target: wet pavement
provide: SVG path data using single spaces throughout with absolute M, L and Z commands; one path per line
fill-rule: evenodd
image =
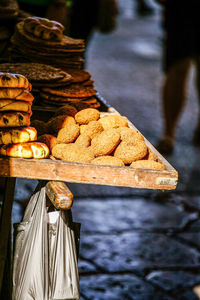
M 176 190 L 163 192 L 151 190 L 69 183 L 68 185 L 74 195 L 74 204 L 72 210 L 74 221 L 81 223 L 81 236 L 79 265 L 81 300 L 130 300 L 169 300 L 173 299 L 187 300 L 200 299 L 197 295 L 200 288 L 200 172 L 199 164 L 200 158 L 200 148 L 195 148 L 192 144 L 192 138 L 198 115 L 197 96 L 194 87 L 194 79 L 195 73 L 192 68 L 188 84 L 188 95 L 186 105 L 178 125 L 174 153 L 166 158 L 179 173 L 179 182 Z M 117 29 L 111 34 L 103 35 L 97 32 L 93 36 L 87 54 L 87 63 L 86 68 L 91 72 L 96 88 L 109 104 L 117 109 L 122 115 L 126 115 L 132 122 L 152 144 L 156 144 L 162 132 L 162 117 L 160 95 L 163 76 L 161 63 L 162 57 L 162 31 L 160 27 L 160 9 L 155 3 L 150 2 L 155 11 L 153 16 L 141 18 L 136 15 L 133 4 L 131 0 L 119 0 L 120 12 Z M 13 222 L 19 222 L 21 215 L 24 201 L 33 191 L 36 181 L 18 179 L 16 189 L 13 213 Z

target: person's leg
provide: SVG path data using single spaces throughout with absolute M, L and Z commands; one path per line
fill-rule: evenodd
M 198 97 L 198 102 L 199 106 L 198 113 L 198 119 L 196 128 L 194 134 L 193 139 L 193 143 L 198 146 L 200 145 L 200 56 L 199 56 L 195 58 L 196 74 L 196 79 L 195 83 L 197 91 Z
M 172 153 L 176 128 L 178 120 L 184 106 L 186 95 L 186 83 L 190 68 L 192 60 L 190 58 L 186 58 L 176 63 L 171 66 L 166 74 L 162 90 L 162 95 L 163 117 L 164 127 L 163 132 L 163 136 L 161 140 L 156 147 L 158 151 L 164 154 L 168 154 Z

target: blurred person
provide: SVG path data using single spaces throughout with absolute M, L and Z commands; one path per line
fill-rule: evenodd
M 153 10 L 145 0 L 133 0 L 136 1 L 136 6 L 137 4 L 136 8 L 137 14 L 141 16 L 145 16 L 153 14 Z
M 72 0 L 72 5 L 68 24 L 69 28 L 68 29 L 69 35 L 73 38 L 84 39 L 86 48 L 88 44 L 94 31 L 96 30 L 106 34 L 111 32 L 115 29 L 116 25 L 116 18 L 118 14 L 118 9 L 117 0 Z
M 159 152 L 163 154 L 171 154 L 174 148 L 175 134 L 178 121 L 186 100 L 187 82 L 190 69 L 194 64 L 196 71 L 195 85 L 198 93 L 199 105 L 200 107 L 200 26 L 200 1 L 196 0 L 190 0 L 189 2 L 186 0 L 155 0 L 161 4 L 162 4 L 163 12 L 163 18 L 162 23 L 164 32 L 163 64 L 165 75 L 162 90 L 163 128 L 163 135 L 156 147 Z M 193 139 L 194 144 L 200 145 L 200 111 L 198 117 L 198 122 Z
M 20 9 L 31 14 L 31 15 L 50 19 L 59 22 L 63 25 L 66 26 L 67 20 L 67 6 L 68 0 L 18 0 L 18 2 Z

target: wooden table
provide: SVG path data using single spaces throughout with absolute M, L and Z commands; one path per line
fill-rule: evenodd
M 47 192 L 52 201 L 57 208 L 65 209 L 69 209 L 72 204 L 73 196 L 64 183 L 65 182 L 71 182 L 92 184 L 139 188 L 162 190 L 172 190 L 176 188 L 178 179 L 178 173 L 155 148 L 151 145 L 149 141 L 145 139 L 147 146 L 157 155 L 159 159 L 165 166 L 166 170 L 160 170 L 138 169 L 127 167 L 123 167 L 100 165 L 81 163 L 77 163 L 58 160 L 52 158 L 46 159 L 34 159 L 12 158 L 0 158 L 0 177 L 5 177 L 6 179 L 3 205 L 1 214 L 0 233 L 0 291 L 2 285 L 3 275 L 5 267 L 7 267 L 8 282 L 10 282 L 11 274 L 10 264 L 6 264 L 6 256 L 8 256 L 11 245 L 10 238 L 12 203 L 13 203 L 15 182 L 16 178 L 24 178 L 51 181 L 47 185 Z M 113 107 L 107 107 L 107 111 L 102 112 L 105 114 L 114 114 L 118 113 Z M 46 108 L 37 108 L 39 112 L 49 110 Z M 137 129 L 129 120 L 129 127 Z M 7 290 L 12 291 L 9 285 Z M 6 300 L 11 299 L 9 295 Z

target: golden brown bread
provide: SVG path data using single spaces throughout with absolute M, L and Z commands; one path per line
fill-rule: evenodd
M 30 124 L 30 115 L 29 113 L 21 112 L 1 112 L 0 115 L 0 127 L 12 127 L 25 126 L 29 126 Z
M 99 134 L 98 134 L 92 139 L 91 144 L 91 149 L 96 157 L 98 156 L 107 155 L 109 154 L 116 148 L 120 141 L 120 135 L 114 128 L 110 128 L 110 129 L 103 131 Z
M 91 108 L 88 108 L 81 110 L 76 114 L 74 118 L 75 118 L 76 122 L 80 124 L 87 124 L 92 121 L 97 121 L 100 117 L 100 113 L 97 109 Z
M 147 153 L 147 147 L 144 141 L 141 141 L 136 144 L 132 143 L 127 143 L 124 141 L 122 141 L 117 147 L 115 150 L 114 155 L 116 157 L 120 158 L 125 164 L 129 164 L 137 160 L 143 159 Z
M 27 32 L 32 34 L 35 36 L 45 40 L 55 40 L 59 41 L 62 39 L 63 35 L 64 26 L 60 23 L 55 21 L 44 18 L 33 16 L 34 17 L 29 17 L 24 20 L 24 28 Z
M 160 170 L 164 170 L 165 168 L 165 167 L 162 163 L 151 160 L 137 160 L 139 161 L 132 162 L 130 166 L 130 167 L 137 168 L 151 169 Z
M 60 143 L 71 143 L 79 136 L 80 132 L 79 125 L 77 124 L 70 124 L 65 127 L 59 130 L 57 137 L 57 142 Z
M 7 99 L 18 100 L 32 102 L 34 99 L 33 95 L 28 91 L 22 88 L 1 88 L 0 86 L 0 99 Z
M 73 162 L 77 162 L 88 163 L 92 160 L 94 159 L 94 154 L 89 149 L 89 148 L 82 147 L 73 143 L 69 143 L 71 144 L 57 144 L 54 148 L 53 146 L 52 152 L 53 156 L 59 159 Z
M 30 141 L 34 141 L 37 140 L 37 132 L 35 128 L 31 127 L 21 127 L 17 128 L 0 128 L 0 144 L 6 144 L 13 143 L 11 144 L 18 143 L 22 143 Z
M 122 160 L 116 157 L 111 156 L 107 155 L 108 156 L 101 156 L 97 157 L 90 162 L 94 164 L 107 165 L 120 166 L 124 166 L 124 164 Z
M 37 140 L 39 142 L 46 144 L 50 150 L 51 152 L 53 148 L 57 143 L 57 138 L 54 136 L 50 134 L 44 134 L 40 136 L 39 136 Z
M 24 76 L 20 74 L 6 73 L 4 73 L 0 72 L 0 87 L 5 88 L 23 88 L 30 91 L 32 87 L 27 78 Z
M 32 103 L 30 102 L 22 101 L 18 101 L 7 99 L 5 100 L 0 100 L 0 111 L 21 111 L 29 113 L 31 113 L 31 107 Z
M 71 116 L 64 115 L 60 115 L 52 118 L 48 121 L 47 125 L 50 133 L 56 133 L 61 129 L 67 126 L 76 124 L 76 123 L 75 119 Z
M 45 144 L 38 142 L 29 142 L 25 143 L 21 143 L 4 145 L 0 146 L 0 154 L 4 156 L 14 157 L 25 158 L 35 158 L 40 159 L 45 158 L 49 156 L 49 149 L 46 144 Z
M 100 122 L 104 129 L 105 130 L 111 128 L 124 127 L 128 127 L 128 123 L 127 119 L 123 116 L 119 115 L 115 114 L 117 115 L 111 115 L 100 118 L 99 121 Z

